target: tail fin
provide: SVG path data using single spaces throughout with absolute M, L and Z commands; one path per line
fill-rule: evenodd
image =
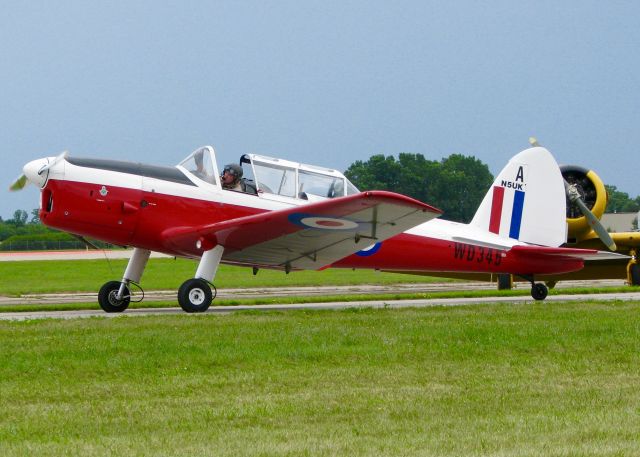
M 484 198 L 471 223 L 472 225 L 502 236 L 533 244 L 556 247 L 566 242 L 566 200 L 563 179 L 558 165 L 549 151 L 541 147 L 533 147 L 514 156 L 496 178 L 491 188 Z

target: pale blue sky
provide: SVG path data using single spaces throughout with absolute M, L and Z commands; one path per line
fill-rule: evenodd
M 639 52 L 640 48 L 640 3 L 612 1 L 452 1 L 321 1 L 115 1 L 0 2 L 0 146 L 2 153 L 0 216 L 10 218 L 15 209 L 32 209 L 39 204 L 35 188 L 16 194 L 6 190 L 25 162 L 68 149 L 75 156 L 107 157 L 174 166 L 196 146 L 213 144 L 223 164 L 237 159 L 243 153 L 254 152 L 341 169 L 375 154 L 421 153 L 434 160 L 456 153 L 478 156 L 496 174 L 511 156 L 528 146 L 527 137 L 534 135 L 553 152 L 559 162 L 592 167 L 605 181 L 634 196 L 640 194 L 637 146 L 640 142 Z

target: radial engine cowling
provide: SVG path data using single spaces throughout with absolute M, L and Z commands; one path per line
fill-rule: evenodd
M 569 184 L 576 187 L 582 200 L 592 213 L 600 220 L 604 213 L 608 200 L 608 196 L 603 182 L 595 172 L 578 166 L 568 165 L 560 167 L 562 175 Z M 592 230 L 586 218 L 575 203 L 570 202 L 567 196 L 568 243 L 574 243 L 582 239 L 592 231 Z

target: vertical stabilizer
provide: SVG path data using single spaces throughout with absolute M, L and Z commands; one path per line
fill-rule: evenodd
M 528 243 L 547 246 L 558 246 L 566 242 L 566 200 L 563 179 L 558 165 L 549 151 L 541 147 L 533 147 L 514 156 L 496 178 L 491 188 L 484 198 L 470 225 L 472 225 L 499 235 Z

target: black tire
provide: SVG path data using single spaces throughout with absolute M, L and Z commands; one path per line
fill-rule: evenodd
M 98 301 L 101 308 L 108 313 L 114 313 L 121 312 L 127 309 L 130 303 L 130 292 L 129 288 L 125 286 L 124 295 L 121 300 L 117 300 L 116 297 L 120 287 L 121 283 L 120 281 L 111 281 L 104 284 L 101 288 L 98 295 Z
M 630 271 L 631 285 L 636 286 L 640 286 L 640 265 L 638 264 L 632 264 L 630 268 Z
M 510 274 L 498 274 L 497 279 L 497 284 L 498 290 L 511 290 L 512 288 L 512 278 Z
M 205 280 L 197 278 L 186 280 L 183 284 L 182 284 L 178 292 L 178 302 L 183 310 L 189 313 L 205 312 L 209 307 L 213 299 L 211 288 Z
M 548 293 L 548 289 L 546 285 L 542 283 L 536 283 L 532 285 L 531 292 L 532 297 L 536 300 L 543 300 L 547 297 Z

